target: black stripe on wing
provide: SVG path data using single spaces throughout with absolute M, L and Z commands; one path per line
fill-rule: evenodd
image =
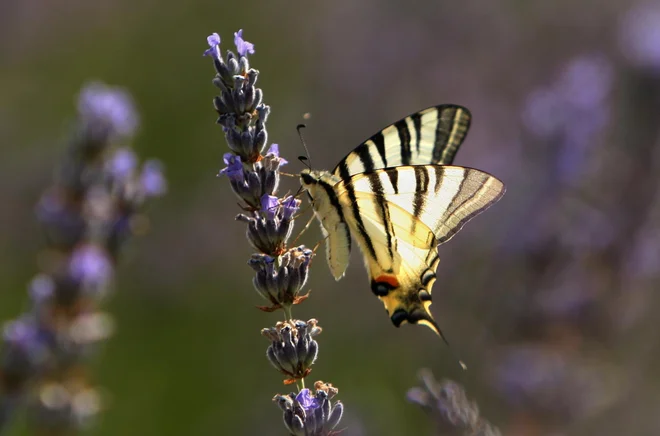
M 450 165 L 466 135 L 470 125 L 470 112 L 465 108 L 457 105 L 445 104 L 431 107 L 410 115 L 388 126 L 366 140 L 340 161 L 333 171 L 334 175 L 341 176 L 342 172 L 348 176 L 383 168 L 389 168 L 402 165 L 424 165 L 429 164 Z M 372 167 L 365 168 L 362 164 L 366 155 L 371 157 Z
M 378 206 L 377 211 L 386 236 L 387 248 L 390 259 L 394 258 L 394 251 L 395 249 L 394 244 L 395 232 L 392 224 L 388 205 L 384 198 L 384 191 L 379 174 L 372 172 L 367 174 L 366 173 L 371 188 L 377 199 L 376 202 Z
M 346 193 L 351 203 L 351 211 L 356 223 L 357 228 L 365 242 L 365 243 L 370 255 L 375 259 L 377 259 L 375 248 L 371 239 L 367 232 L 360 212 L 360 208 L 358 204 L 357 199 L 353 185 L 350 182 L 345 184 Z M 345 163 L 342 163 L 339 168 L 339 176 L 345 180 L 349 180 L 350 176 L 348 173 L 348 168 Z
M 407 122 L 410 117 L 408 117 L 398 121 L 393 125 L 396 127 L 398 134 L 398 138 L 400 143 L 400 147 L 401 161 L 402 165 L 408 165 L 411 163 L 412 153 L 411 146 L 410 142 L 411 136 Z
M 469 111 L 465 108 L 458 106 L 454 106 L 438 111 L 438 120 L 436 125 L 435 140 L 433 151 L 433 164 L 446 165 L 451 165 L 459 148 L 466 136 L 470 126 L 471 116 Z

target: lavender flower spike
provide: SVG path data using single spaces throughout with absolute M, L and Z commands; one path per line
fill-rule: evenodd
M 304 387 L 304 380 L 310 373 L 318 355 L 319 347 L 315 337 L 322 331 L 314 318 L 306 322 L 292 319 L 292 308 L 306 300 L 310 294 L 301 295 L 308 277 L 313 251 L 303 246 L 289 247 L 288 243 L 301 202 L 293 196 L 279 197 L 280 167 L 288 163 L 280 154 L 279 145 L 274 143 L 267 148 L 268 138 L 266 127 L 270 107 L 263 103 L 263 91 L 255 86 L 260 72 L 248 66 L 247 54 L 254 54 L 254 45 L 244 40 L 242 29 L 233 34 L 238 56 L 228 50 L 223 60 L 219 47 L 220 37 L 214 33 L 207 40 L 215 51 L 205 53 L 212 54 L 216 73 L 213 83 L 221 92 L 212 101 L 230 151 L 223 158 L 226 167 L 220 170 L 219 175 L 226 175 L 233 191 L 242 202 L 242 211 L 235 219 L 246 224 L 246 239 L 256 251 L 247 263 L 255 272 L 252 282 L 259 295 L 268 302 L 268 306 L 256 306 L 261 310 L 271 312 L 281 309 L 284 313 L 284 320 L 269 328 L 262 329 L 261 334 L 271 341 L 266 353 L 268 360 L 275 369 L 286 376 L 284 384 L 298 384 L 300 392 L 287 395 L 277 395 L 274 400 L 284 412 L 284 423 L 289 433 L 298 436 L 327 436 L 338 433 L 333 430 L 341 418 L 344 406 L 338 402 L 333 405 L 330 400 L 339 391 L 330 384 L 316 382 L 314 393 Z

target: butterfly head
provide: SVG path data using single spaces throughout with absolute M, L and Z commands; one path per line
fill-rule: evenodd
M 342 180 L 328 171 L 305 169 L 300 174 L 300 181 L 303 189 L 307 190 L 310 197 L 316 198 L 318 193 L 321 192 L 327 196 L 331 194 L 336 184 Z
M 316 170 L 306 169 L 300 172 L 300 177 L 301 185 L 307 190 L 309 186 L 318 184 L 320 179 L 320 172 Z

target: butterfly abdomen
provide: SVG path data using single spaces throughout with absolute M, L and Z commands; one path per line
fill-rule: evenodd
M 432 301 L 431 294 L 427 286 L 432 284 L 435 279 L 435 273 L 431 270 L 427 268 L 420 283 L 410 283 L 402 287 L 396 275 L 382 274 L 372 279 L 371 286 L 372 291 L 384 304 L 387 312 L 393 324 L 397 327 L 406 322 L 414 324 L 424 320 L 436 324 L 429 311 L 429 307 Z

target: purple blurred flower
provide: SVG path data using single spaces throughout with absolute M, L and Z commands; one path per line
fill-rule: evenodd
M 261 208 L 266 214 L 269 220 L 273 220 L 276 216 L 278 211 L 279 204 L 277 196 L 272 196 L 265 193 L 261 198 Z
M 55 290 L 55 284 L 52 278 L 45 274 L 39 274 L 33 278 L 28 287 L 28 291 L 31 298 L 34 302 L 41 302 L 49 299 L 53 294 Z
M 132 99 L 126 91 L 117 87 L 111 87 L 98 82 L 92 82 L 84 87 L 79 95 L 78 104 L 78 109 L 81 119 L 87 123 L 92 125 L 97 124 L 105 125 L 114 133 L 121 136 L 129 136 L 134 133 L 138 125 L 138 116 L 135 110 Z
M 142 188 L 145 195 L 151 197 L 160 196 L 166 193 L 167 189 L 167 182 L 163 174 L 162 164 L 156 160 L 150 160 L 145 163 L 140 178 Z
M 23 349 L 31 348 L 34 344 L 38 337 L 38 328 L 35 322 L 30 318 L 26 319 L 20 318 L 4 324 L 3 335 L 5 341 L 14 344 Z
M 101 288 L 110 280 L 113 270 L 111 262 L 105 251 L 98 247 L 91 245 L 85 245 L 78 248 L 73 252 L 69 265 L 69 272 L 73 278 L 88 285 L 93 288 Z
M 294 196 L 289 196 L 284 199 L 282 203 L 283 209 L 283 215 L 284 219 L 290 219 L 299 209 L 301 201 L 296 199 Z
M 204 51 L 203 56 L 207 56 L 210 55 L 215 58 L 219 58 L 219 47 L 221 40 L 220 36 L 216 32 L 207 37 L 207 42 L 210 48 Z
M 603 55 L 589 55 L 575 58 L 565 66 L 557 85 L 557 91 L 562 95 L 564 100 L 579 110 L 595 110 L 601 105 L 608 95 L 612 85 L 613 79 L 613 69 L 611 64 Z
M 239 31 L 234 33 L 234 42 L 237 48 L 237 50 L 240 56 L 245 56 L 249 53 L 250 54 L 254 54 L 254 44 L 251 43 L 244 40 L 242 36 L 243 31 L 241 28 Z
M 660 6 L 653 3 L 640 4 L 628 12 L 623 19 L 620 26 L 620 45 L 625 56 L 639 67 L 643 67 L 660 68 Z
M 309 389 L 305 388 L 300 391 L 296 397 L 296 399 L 300 404 L 303 409 L 307 412 L 316 409 L 320 406 L 319 402 L 316 397 L 312 395 Z
M 561 127 L 565 123 L 566 115 L 561 109 L 563 103 L 559 95 L 551 89 L 539 89 L 534 91 L 528 96 L 522 113 L 524 122 L 526 126 L 530 131 L 539 136 L 547 136 L 555 134 Z
M 219 174 L 225 174 L 232 180 L 242 182 L 244 181 L 244 174 L 243 165 L 240 157 L 231 153 L 224 153 L 223 159 L 227 167 L 220 170 Z
M 108 162 L 107 169 L 114 179 L 122 181 L 128 178 L 134 171 L 138 163 L 137 155 L 128 147 L 123 147 L 115 151 L 112 157 Z

